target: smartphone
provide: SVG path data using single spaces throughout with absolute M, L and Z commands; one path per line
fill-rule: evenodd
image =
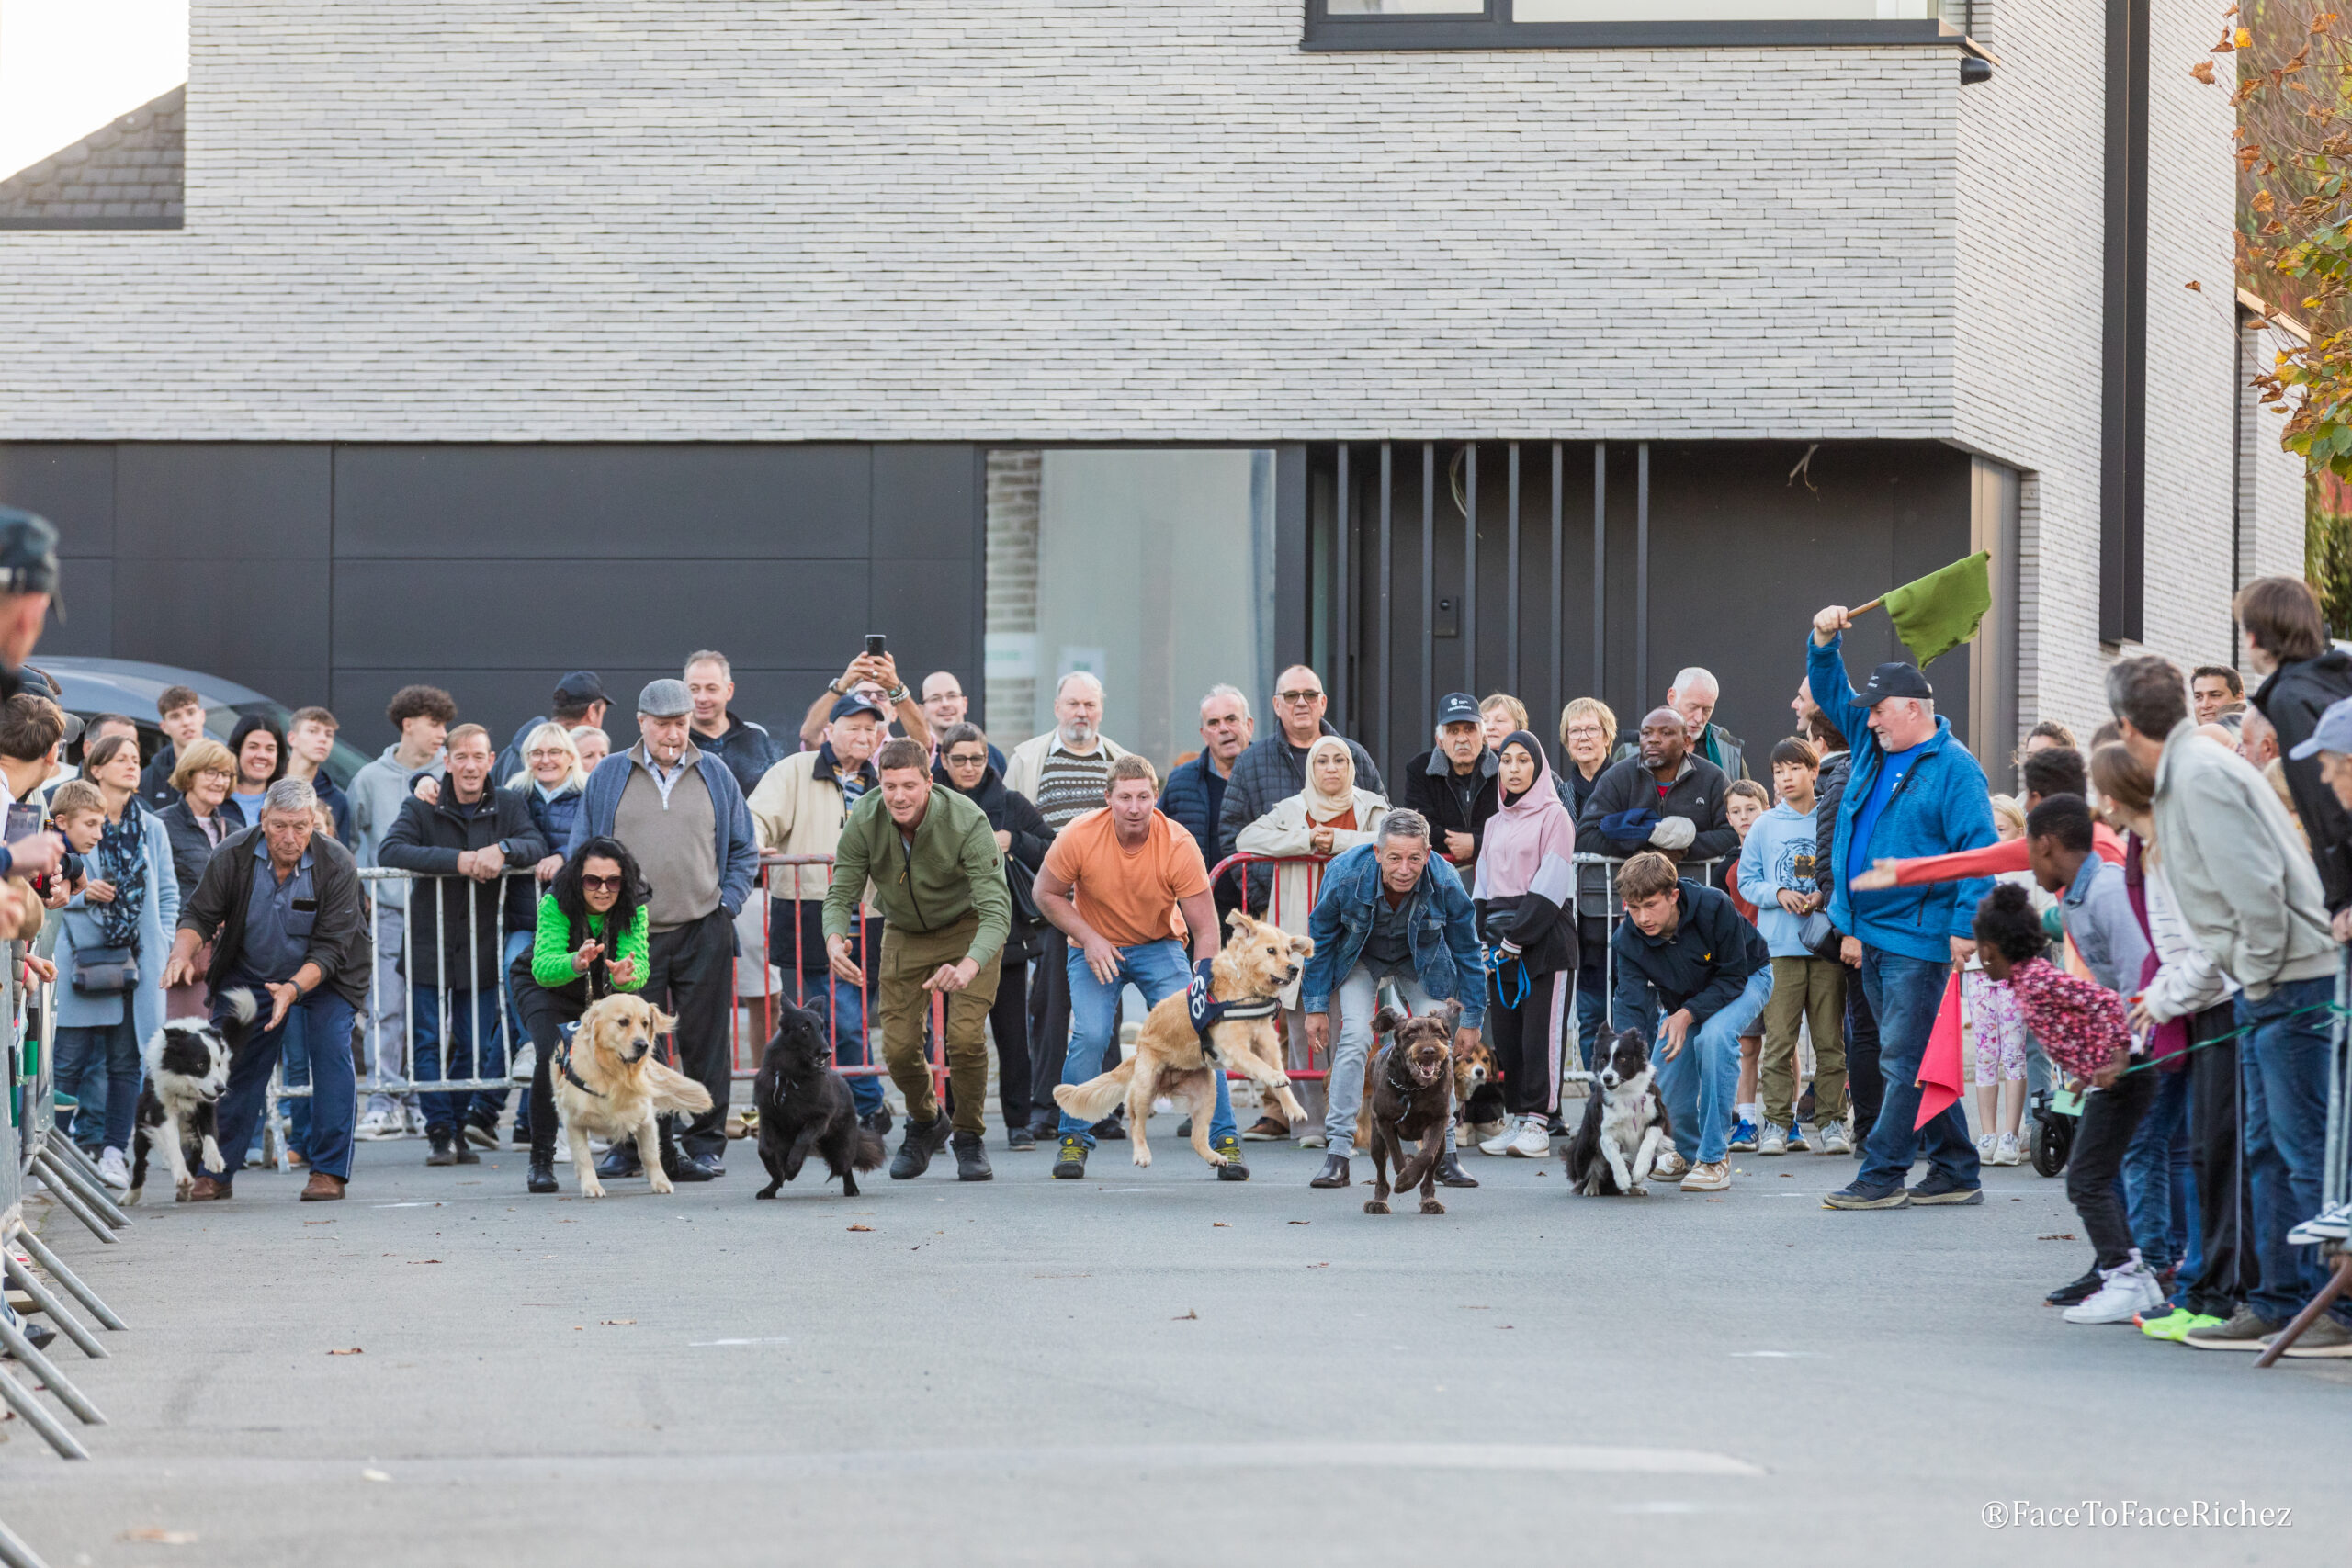
M 40 807 L 33 803 L 13 802 L 7 806 L 5 832 L 6 842 L 14 843 L 32 835 L 40 829 L 42 815 Z
M 886 655 L 887 640 L 883 634 L 866 634 L 865 640 L 865 650 L 867 657 L 878 658 Z

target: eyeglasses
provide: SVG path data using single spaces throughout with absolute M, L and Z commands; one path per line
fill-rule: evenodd
M 949 754 L 946 759 L 949 765 L 956 767 L 981 767 L 987 765 L 988 758 L 984 752 L 974 754 Z
M 203 779 L 213 780 L 231 780 L 234 776 L 230 771 L 216 768 L 200 770 L 198 777 Z
M 590 891 L 618 891 L 622 886 L 622 879 L 619 875 L 603 876 L 583 874 L 581 880 L 583 889 Z
M 1571 724 L 1566 732 L 1571 737 L 1596 738 L 1602 736 L 1605 732 L 1601 728 L 1596 725 Z
M 1308 689 L 1276 692 L 1277 699 L 1287 704 L 1305 705 L 1322 697 L 1326 694 L 1319 690 Z

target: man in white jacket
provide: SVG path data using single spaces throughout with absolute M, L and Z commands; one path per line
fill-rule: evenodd
M 2197 732 L 2181 670 L 2160 657 L 2121 660 L 2108 671 L 2107 692 L 2125 745 L 2155 773 L 2154 822 L 2168 884 L 2183 921 L 2202 948 L 2244 987 L 2235 1004 L 2245 1109 L 2244 1154 L 2253 1203 L 2253 1243 L 2261 1281 L 2228 1323 L 2188 1331 L 2183 1342 L 2199 1348 L 2257 1350 L 2324 1286 L 2315 1248 L 2292 1246 L 2287 1232 L 2320 1210 L 2331 1006 L 2340 953 L 2331 934 L 2317 873 L 2276 795 L 2251 765 Z M 2352 1357 L 2352 1301 L 2338 1300 L 2331 1315 L 2312 1324 L 2290 1355 Z

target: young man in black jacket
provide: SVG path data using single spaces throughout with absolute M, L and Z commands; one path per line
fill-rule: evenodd
M 2352 695 L 2352 655 L 2329 644 L 2324 616 L 2309 585 L 2296 577 L 2272 577 L 2250 582 L 2239 594 L 2233 610 L 2245 629 L 2249 666 L 2266 678 L 2252 700 L 2276 731 L 2289 788 L 2320 874 L 2325 903 L 2334 919 L 2337 941 L 2352 941 L 2352 817 L 2320 775 L 2318 759 L 2296 760 L 2294 749 L 2312 736 L 2323 713 L 2335 702 Z
M 1726 816 L 1725 793 L 1729 784 L 1721 768 L 1690 754 L 1687 726 L 1672 708 L 1655 709 L 1642 720 L 1637 754 L 1611 765 L 1596 783 L 1577 828 L 1578 849 L 1623 858 L 1656 850 L 1675 861 L 1724 861 L 1737 855 L 1741 840 Z M 1707 880 L 1720 881 L 1722 868 L 1719 864 Z
M 1036 1141 L 1030 1127 L 1032 1083 L 1028 1032 L 1028 965 L 1042 945 L 1043 919 L 1035 901 L 1034 880 L 1054 835 L 1033 802 L 1006 787 L 990 759 L 991 746 L 978 727 L 959 720 L 941 731 L 934 776 L 938 783 L 971 799 L 985 814 L 1005 860 L 1006 878 L 1012 906 L 1012 927 L 1001 951 L 1000 981 L 989 1018 L 998 1054 L 1001 1111 L 1011 1149 L 1033 1150 Z
M 1427 818 L 1432 829 L 1434 851 L 1447 860 L 1465 881 L 1470 878 L 1487 820 L 1500 808 L 1496 754 L 1486 745 L 1477 702 L 1470 694 L 1458 692 L 1446 694 L 1436 716 L 1435 746 L 1408 761 L 1404 774 L 1404 805 Z
M 342 1199 L 350 1171 L 356 1095 L 351 1040 L 354 1016 L 367 996 L 373 953 L 356 866 L 348 850 L 314 829 L 315 791 L 303 780 L 280 780 L 266 795 L 260 826 L 231 835 L 214 852 L 192 896 L 185 901 L 163 981 L 166 987 L 193 981 L 195 953 L 208 941 L 213 945 L 207 978 L 216 1023 L 230 1012 L 232 992 L 251 991 L 261 1010 L 256 1030 L 234 1061 L 219 1109 L 218 1143 L 228 1168 L 218 1175 L 198 1172 L 190 1201 L 227 1200 L 260 1116 L 266 1086 L 289 1032 L 306 1047 L 311 1066 L 311 1177 L 300 1197 L 303 1201 Z
M 1724 893 L 1679 876 L 1665 854 L 1645 852 L 1621 867 L 1618 885 L 1625 913 L 1611 942 L 1616 976 L 1611 1021 L 1616 1030 L 1636 1029 L 1654 1039 L 1658 1089 L 1672 1119 L 1677 1168 L 1687 1167 L 1683 1190 L 1719 1191 L 1729 1187 L 1728 1136 L 1735 1108 L 1742 1035 L 1754 1028 L 1773 988 L 1769 947 L 1758 929 L 1742 918 Z
M 379 860 L 385 867 L 428 874 L 409 898 L 406 964 L 415 1050 L 413 1080 L 458 1079 L 498 1077 L 505 1068 L 498 1041 L 503 960 L 499 908 L 506 902 L 508 929 L 536 924 L 528 876 L 502 880 L 507 865 L 526 871 L 550 852 L 521 792 L 497 789 L 488 780 L 493 759 L 488 731 L 468 723 L 447 732 L 446 777 L 434 803 L 410 795 L 379 846 Z M 497 1120 L 507 1095 L 504 1089 L 427 1093 L 421 1097 L 430 1145 L 427 1165 L 477 1164 L 468 1142 L 495 1149 Z M 448 1060 L 442 1062 L 440 991 L 448 991 Z

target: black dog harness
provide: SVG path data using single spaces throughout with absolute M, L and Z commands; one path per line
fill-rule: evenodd
M 553 1065 L 566 1082 L 594 1098 L 607 1098 L 604 1093 L 590 1087 L 579 1077 L 571 1065 L 571 1053 L 578 1026 L 577 1021 L 561 1025 L 560 1029 L 560 1041 L 553 1056 Z
M 1188 1016 L 1198 1038 L 1199 1047 L 1205 1060 L 1222 1063 L 1211 1041 L 1211 1030 L 1219 1022 L 1260 1020 L 1273 1017 L 1280 1010 L 1280 997 L 1256 997 L 1220 1001 L 1211 996 L 1213 959 L 1197 962 L 1187 993 Z

